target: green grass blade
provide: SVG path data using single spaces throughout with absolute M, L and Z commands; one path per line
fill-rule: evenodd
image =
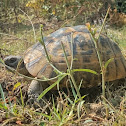
M 4 106 L 7 107 L 7 106 L 4 94 L 1 84 L 0 85 L 0 91 L 2 99 L 4 103 Z
M 61 74 L 63 73 L 59 71 L 52 63 L 50 58 L 48 54 L 48 52 L 46 48 L 45 41 L 44 43 L 43 30 L 43 25 L 41 25 L 41 30 L 40 28 L 41 32 L 41 40 L 39 41 L 43 47 L 45 52 L 46 58 L 48 62 L 54 69 L 56 71 L 60 74 Z
M 71 62 L 70 69 L 72 69 L 73 65 L 74 58 L 73 51 L 73 31 L 71 34 Z
M 21 88 L 20 88 L 21 100 L 22 105 L 24 108 L 24 102 L 22 92 Z
M 96 71 L 88 69 L 74 69 L 70 71 L 75 72 L 87 72 L 98 75 L 98 73 Z
M 21 84 L 22 83 L 18 82 L 14 85 L 13 90 L 13 91 L 21 85 Z
M 38 112 L 34 112 L 36 115 L 40 115 L 49 119 L 50 121 L 51 117 L 50 115 L 49 117 L 49 115 Z
M 0 101 L 0 109 L 4 109 L 7 110 L 8 109 L 7 106 L 4 105 L 3 102 Z
M 9 108 L 12 114 L 13 112 L 14 114 L 14 109 L 13 105 L 10 100 L 11 99 L 7 99 L 9 100 Z
M 73 85 L 70 79 L 69 80 L 71 87 L 74 98 L 76 98 L 77 94 L 76 93 Z
M 107 61 L 106 62 L 104 66 L 104 67 L 106 70 L 108 66 L 111 61 L 115 59 L 113 58 L 112 58 Z
M 64 74 L 60 77 L 59 77 L 57 81 L 44 90 L 39 96 L 37 100 L 39 100 L 49 91 L 54 87 L 58 84 L 56 83 L 59 83 L 64 77 L 68 75 L 69 74 Z
M 56 110 L 54 99 L 52 95 L 53 107 L 53 113 L 58 120 L 61 120 L 60 113 L 59 113 L 57 108 Z
M 74 101 L 76 103 L 80 101 L 81 101 L 82 98 L 83 99 L 88 95 L 85 95 L 81 97 L 81 98 L 80 100 L 80 98 Z
M 80 117 L 82 108 L 85 101 L 80 101 L 77 107 L 77 113 L 79 119 Z
M 69 97 L 63 92 L 65 98 L 69 101 L 72 106 L 73 102 L 70 98 L 71 97 Z

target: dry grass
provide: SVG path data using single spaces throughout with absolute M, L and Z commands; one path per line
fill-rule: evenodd
M 5 125 L 30 125 L 35 126 L 39 125 L 44 126 L 60 126 L 58 125 L 67 126 L 83 126 L 81 125 L 90 126 L 125 126 L 126 124 L 126 92 L 125 94 L 126 86 L 126 82 L 125 80 L 116 82 L 118 86 L 117 85 L 113 83 L 106 85 L 106 94 L 107 98 L 106 102 L 108 106 L 109 110 L 109 116 L 106 120 L 105 115 L 105 111 L 106 105 L 105 105 L 100 101 L 102 101 L 100 97 L 96 95 L 96 99 L 93 99 L 93 103 L 89 102 L 86 102 L 86 105 L 89 112 L 88 114 L 85 113 L 84 108 L 84 107 L 79 104 L 79 102 L 75 103 L 74 108 L 73 106 L 74 102 L 75 99 L 71 99 L 70 95 L 66 95 L 60 91 L 57 98 L 53 98 L 45 105 L 46 109 L 42 108 L 41 112 L 32 108 L 31 108 L 26 104 L 27 100 L 27 86 L 30 82 L 27 80 L 19 76 L 15 76 L 15 75 L 5 71 L 5 68 L 2 66 L 0 66 L 0 83 L 1 83 L 4 90 L 6 100 L 8 104 L 7 104 L 9 109 L 4 108 L 3 104 L 4 103 L 0 102 L 0 124 L 4 126 Z M 1 49 L 5 49 L 9 51 L 2 51 L 3 56 L 11 54 L 22 55 L 25 49 L 26 50 L 30 45 L 34 44 L 32 32 L 32 30 L 26 31 L 22 32 L 18 32 L 18 34 L 11 36 L 2 37 L 1 41 L 2 45 Z M 112 39 L 118 43 L 122 49 L 123 54 L 126 56 L 126 50 L 125 52 L 126 46 L 126 36 L 125 38 L 126 32 L 126 27 L 122 27 L 124 28 L 118 29 L 111 28 L 107 29 L 107 33 Z M 20 82 L 22 86 L 21 86 L 17 88 L 19 89 L 13 90 L 14 85 Z M 39 29 L 36 29 L 36 34 L 39 35 Z M 23 95 L 23 99 L 21 98 L 21 94 L 20 89 L 21 89 Z M 25 104 L 25 106 L 22 105 L 22 100 L 23 100 Z M 46 34 L 47 34 L 53 31 L 49 30 Z M 11 100 L 10 104 L 8 100 L 9 99 Z M 50 113 L 48 113 L 48 110 L 50 110 Z M 77 113 L 79 113 L 79 118 Z M 51 101 L 55 100 L 55 102 Z M 93 91 L 96 92 L 96 90 Z M 100 90 L 99 93 L 101 93 Z M 72 112 L 72 106 L 73 110 Z
M 57 126 L 61 125 L 66 126 L 83 126 L 81 125 L 90 126 L 107 126 L 105 125 L 114 126 L 125 126 L 126 122 L 125 120 L 126 118 L 126 96 L 125 92 L 126 88 L 126 81 L 121 81 L 117 82 L 117 85 L 112 85 L 115 83 L 108 84 L 107 87 L 106 91 L 107 99 L 107 103 L 109 107 L 109 116 L 107 120 L 105 117 L 106 113 L 105 112 L 105 106 L 106 105 L 102 104 L 100 96 L 95 95 L 97 96 L 96 97 L 93 101 L 94 102 L 86 102 L 86 106 L 88 110 L 89 114 L 85 114 L 84 108 L 82 106 L 80 110 L 79 111 L 78 108 L 78 103 L 75 105 L 73 113 L 69 117 L 71 110 L 73 104 L 70 104 L 70 99 L 72 103 L 72 101 L 71 97 L 62 93 L 59 92 L 59 96 L 56 97 L 54 104 L 51 99 L 46 105 L 46 108 L 49 108 L 48 109 L 42 108 L 41 112 L 32 108 L 31 108 L 25 104 L 25 107 L 22 106 L 21 101 L 21 95 L 19 90 L 18 92 L 16 88 L 16 93 L 10 88 L 9 90 L 5 90 L 8 87 L 10 87 L 18 82 L 21 82 L 22 86 L 23 87 L 28 87 L 26 86 L 28 85 L 24 84 L 26 80 L 22 80 L 19 76 L 15 76 L 12 74 L 5 71 L 4 68 L 0 67 L 0 73 L 2 73 L 2 75 L 0 79 L 1 83 L 4 84 L 4 93 L 5 92 L 7 96 L 6 101 L 11 100 L 11 104 L 12 105 L 8 104 L 8 110 L 4 109 L 5 108 L 0 108 L 0 121 L 1 125 L 6 125 L 4 124 L 13 125 L 20 125 L 18 124 L 26 125 L 30 125 L 35 126 L 44 124 L 47 126 Z M 25 95 L 23 95 L 23 99 L 26 104 L 27 98 L 26 100 Z M 26 93 L 27 89 L 22 88 L 22 92 Z M 78 110 L 80 114 L 80 117 L 77 116 Z M 50 114 L 46 111 L 46 110 L 50 110 Z M 100 90 L 99 93 L 101 93 Z

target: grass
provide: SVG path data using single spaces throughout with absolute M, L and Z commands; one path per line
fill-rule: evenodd
M 45 126 L 44 125 L 64 126 L 76 124 L 81 125 L 88 123 L 92 123 L 95 124 L 95 120 L 100 120 L 96 114 L 94 117 L 91 114 L 90 116 L 85 114 L 85 112 L 84 101 L 80 100 L 82 98 L 79 93 L 79 88 L 75 86 L 75 90 L 76 89 L 75 91 L 73 87 L 73 95 L 76 97 L 72 100 L 69 95 L 67 95 L 63 92 L 64 93 L 59 92 L 59 97 L 57 97 L 57 101 L 55 104 L 53 96 L 51 102 L 46 104 L 46 110 L 47 108 L 50 110 L 50 114 L 47 114 L 47 111 L 45 111 L 41 108 L 42 110 L 40 111 L 44 111 L 43 113 L 33 109 L 34 108 L 30 108 L 27 106 L 24 107 L 24 103 L 21 89 L 20 88 L 20 93 L 22 104 L 23 105 L 19 105 L 17 101 L 16 104 L 14 104 L 10 102 L 10 104 L 0 103 L 0 109 L 5 116 L 6 114 L 5 121 L 2 117 L 2 123 L 3 126 L 9 123 L 12 123 L 12 125 L 17 124 L 29 124 Z M 105 117 L 103 116 L 106 114 L 103 114 L 102 119 L 105 121 L 101 121 L 101 124 L 105 125 L 106 124 L 112 126 L 122 126 L 126 124 L 125 120 L 126 118 L 125 108 L 126 104 L 126 94 L 122 96 L 122 100 L 121 101 L 117 106 L 113 106 L 113 105 L 107 98 L 103 97 L 104 101 L 105 99 L 106 105 L 101 105 L 105 109 L 107 104 L 107 108 L 109 108 L 109 117 L 110 119 L 106 121 Z M 32 33 L 32 31 L 27 31 L 29 32 L 24 31 L 24 35 L 23 36 L 21 31 L 17 34 L 17 38 L 19 38 L 23 39 L 23 40 L 19 40 L 9 41 L 9 44 L 5 44 L 6 40 L 3 36 L 2 43 L 2 48 L 5 49 L 5 48 L 9 50 L 8 54 L 22 54 L 23 51 L 27 49 L 27 47 L 35 43 L 33 41 L 27 43 L 23 41 L 25 39 L 27 39 L 27 41 L 33 40 L 34 39 Z M 126 39 L 125 37 L 126 29 L 124 26 L 122 29 L 107 29 L 107 34 L 113 39 L 117 42 L 118 42 L 122 49 L 125 49 L 126 47 L 125 41 Z M 66 58 L 66 62 L 68 66 L 69 70 L 67 74 L 71 77 L 72 75 L 72 70 L 70 66 L 72 65 L 68 64 L 67 57 Z M 59 82 L 55 82 L 54 85 L 50 85 L 53 86 L 51 87 L 41 94 L 39 98 L 42 98 L 50 89 L 58 83 Z M 1 87 L 2 101 L 6 100 L 3 93 L 2 89 Z M 82 70 L 80 69 L 78 70 L 73 70 L 73 72 L 80 71 L 86 71 L 86 70 Z M 65 75 L 64 74 L 61 78 L 57 80 L 59 81 L 63 79 Z M 77 84 L 76 83 L 72 77 L 72 79 L 73 83 Z M 81 97 L 78 100 L 77 94 Z M 100 117 L 105 111 L 100 110 L 102 111 Z M 38 29 L 37 35 L 40 34 Z M 114 93 L 110 91 L 108 92 L 105 93 Z M 64 52 L 64 56 L 65 55 L 65 51 L 63 48 Z M 111 96 L 110 100 L 113 97 Z M 87 70 L 88 73 L 90 71 Z M 78 93 L 74 93 L 77 91 Z M 9 109 L 7 109 L 7 105 Z M 88 109 L 88 107 L 85 108 Z
M 126 36 L 125 38 L 126 32 L 126 26 L 121 27 L 123 28 L 113 28 L 107 29 L 107 33 L 109 37 L 115 41 L 115 42 L 119 44 L 119 45 L 122 49 L 126 49 Z
M 7 51 L 3 51 L 4 55 L 23 55 L 24 51 L 26 51 L 28 48 L 29 47 L 33 45 L 34 44 L 35 44 L 33 31 L 31 26 L 28 25 L 28 26 L 24 24 L 22 27 L 22 24 L 20 24 L 19 27 L 15 28 L 15 29 L 13 32 L 13 28 L 12 30 L 8 31 L 8 33 L 0 33 L 1 39 L 0 37 L 1 42 L 0 49 L 7 49 Z M 36 36 L 39 36 L 36 41 L 38 42 L 41 37 L 40 37 L 41 35 L 40 30 L 38 25 L 35 29 Z M 44 36 L 45 36 L 54 31 L 55 30 L 49 29 L 51 30 L 48 30 L 44 32 Z M 15 31 L 17 32 L 15 33 L 14 31 Z

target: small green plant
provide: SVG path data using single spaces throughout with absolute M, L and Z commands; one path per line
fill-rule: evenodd
M 96 74 L 98 73 L 94 71 L 89 69 L 72 69 L 73 59 L 73 42 L 72 44 L 73 40 L 72 35 L 71 33 L 71 48 L 72 50 L 71 55 L 72 53 L 71 65 L 69 65 L 67 57 L 63 43 L 62 41 L 61 44 L 61 45 L 65 58 L 68 70 L 67 69 L 67 73 L 63 73 L 58 70 L 57 69 L 51 62 L 50 58 L 46 49 L 46 48 L 43 38 L 42 27 L 44 26 L 41 26 L 41 33 L 42 39 L 41 37 L 40 43 L 43 45 L 45 52 L 47 60 L 54 69 L 56 71 L 61 75 L 56 82 L 43 91 L 38 98 L 39 101 L 45 94 L 46 93 L 50 90 L 57 84 L 59 84 L 59 83 L 65 76 L 69 76 L 67 77 L 70 78 L 73 85 L 77 93 L 77 95 L 82 102 L 82 98 L 78 88 L 75 80 L 73 76 L 73 73 L 76 72 L 84 71 L 85 72 L 89 72 L 95 74 Z M 86 106 L 85 109 L 85 110 L 87 114 Z
M 105 78 L 106 70 L 109 64 L 113 59 L 110 59 L 104 63 L 104 61 L 102 61 L 101 54 L 100 53 L 100 49 L 98 45 L 98 43 L 100 36 L 101 33 L 105 24 L 105 22 L 109 13 L 110 9 L 110 7 L 109 7 L 103 22 L 103 24 L 97 37 L 96 36 L 96 29 L 94 28 L 92 29 L 90 25 L 91 24 L 87 24 L 87 26 L 90 32 L 95 45 L 96 50 L 99 62 L 101 70 L 102 80 L 102 94 L 105 98 L 105 80 L 106 82 Z M 108 108 L 106 108 L 106 116 L 108 119 Z M 105 100 L 103 99 L 104 104 L 105 104 Z

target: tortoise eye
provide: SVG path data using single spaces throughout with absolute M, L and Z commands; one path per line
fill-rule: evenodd
M 16 61 L 18 59 L 14 58 L 11 58 L 10 61 L 10 63 L 12 63 Z

